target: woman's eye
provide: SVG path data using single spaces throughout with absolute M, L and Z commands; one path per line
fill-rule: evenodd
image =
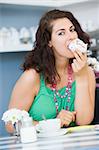
M 76 31 L 75 28 L 73 28 L 69 30 L 71 31 L 69 32 L 75 32 Z
M 66 32 L 62 32 L 58 33 L 58 35 L 64 35 L 65 33 Z

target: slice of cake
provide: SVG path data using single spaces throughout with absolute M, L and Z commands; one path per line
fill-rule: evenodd
M 77 38 L 78 39 L 73 40 L 68 46 L 68 48 L 72 51 L 79 50 L 83 53 L 86 53 L 87 49 L 87 44 L 86 44 L 81 40 Z

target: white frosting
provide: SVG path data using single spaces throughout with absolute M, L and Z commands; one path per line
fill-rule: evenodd
M 73 40 L 68 46 L 68 48 L 72 51 L 79 50 L 83 53 L 85 53 L 87 50 L 87 44 L 86 44 L 81 40 L 77 38 L 78 39 Z

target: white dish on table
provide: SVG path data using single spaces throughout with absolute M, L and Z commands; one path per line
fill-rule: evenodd
M 39 132 L 37 133 L 37 137 L 47 138 L 48 137 L 53 137 L 65 135 L 67 133 L 67 129 L 65 128 L 66 129 L 61 128 L 63 129 L 59 129 L 58 131 L 52 132 Z

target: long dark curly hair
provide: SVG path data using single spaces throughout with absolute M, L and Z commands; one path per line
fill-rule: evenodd
M 82 40 L 83 41 L 88 44 L 88 48 L 90 45 L 89 36 L 83 31 L 79 23 L 76 18 L 75 18 L 71 12 L 67 11 L 63 11 L 55 9 L 50 11 L 44 14 L 39 23 L 39 26 L 36 33 L 36 39 L 35 41 L 33 50 L 26 56 L 25 61 L 23 65 L 23 69 L 24 71 L 30 69 L 30 68 L 34 68 L 38 73 L 42 73 L 46 82 L 52 84 L 53 80 L 54 78 L 55 80 L 55 76 L 58 75 L 55 65 L 55 60 L 54 53 L 51 47 L 49 47 L 49 41 L 51 40 L 52 28 L 52 24 L 51 26 L 52 21 L 54 21 L 61 18 L 68 18 L 73 24 L 78 35 L 78 38 Z

